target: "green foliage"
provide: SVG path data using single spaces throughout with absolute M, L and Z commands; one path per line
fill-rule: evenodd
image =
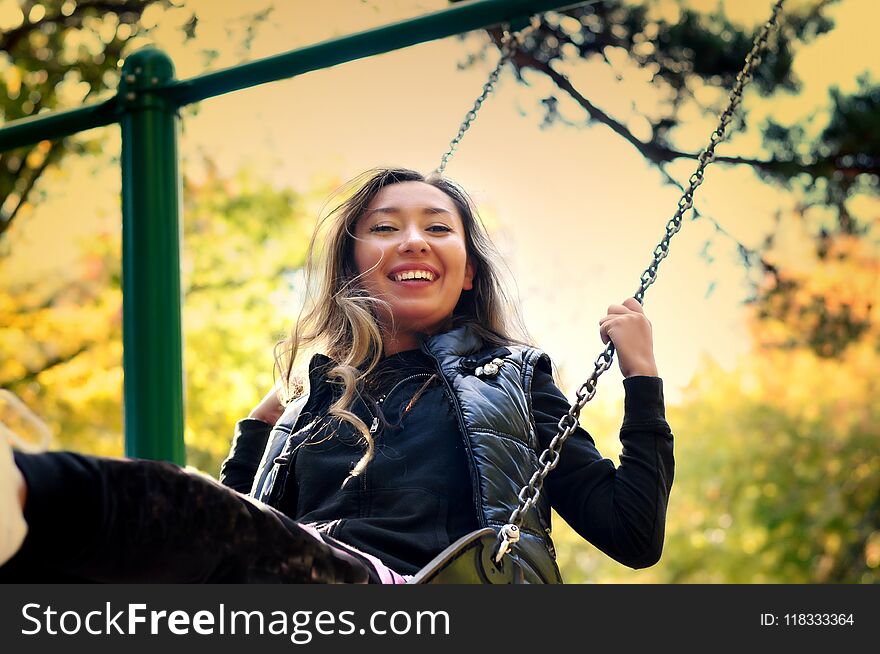
M 558 122 L 575 126 L 577 120 L 560 114 L 560 96 L 567 96 L 584 109 L 584 124 L 603 124 L 639 151 L 649 163 L 662 167 L 673 160 L 695 156 L 693 135 L 689 130 L 695 111 L 713 119 L 724 107 L 760 25 L 745 27 L 729 19 L 721 2 L 711 11 L 696 10 L 697 2 L 609 0 L 543 15 L 540 26 L 526 37 L 514 61 L 517 76 L 526 83 L 533 74 L 544 75 L 556 86 L 553 93 L 542 100 L 544 128 Z M 856 216 L 848 201 L 861 193 L 876 195 L 880 183 L 880 106 L 877 86 L 864 76 L 856 93 L 846 95 L 831 89 L 826 110 L 820 109 L 788 125 L 770 119 L 762 126 L 764 151 L 717 158 L 716 164 L 750 165 L 763 180 L 802 192 L 805 203 L 829 205 L 837 214 L 837 231 L 854 234 L 870 216 Z M 786 5 L 749 88 L 771 98 L 799 93 L 801 85 L 791 67 L 799 49 L 835 28 L 827 12 L 836 0 L 810 0 Z M 578 66 L 582 61 L 606 63 L 620 80 L 627 76 L 649 81 L 654 91 L 647 109 L 635 105 L 617 115 L 605 109 L 609 103 L 562 72 Z M 734 128 L 742 128 L 749 120 L 750 101 L 742 103 L 735 116 Z M 488 30 L 493 41 L 467 62 L 471 63 L 501 42 L 501 30 Z M 648 121 L 651 136 L 637 135 L 628 126 L 635 116 L 637 125 Z M 768 2 L 766 19 L 770 14 L 772 3 Z
M 35 115 L 45 110 L 65 109 L 108 96 L 119 83 L 119 63 L 133 46 L 144 45 L 136 39 L 149 35 L 151 25 L 144 24 L 143 17 L 148 8 L 189 16 L 194 14 L 170 0 L 121 0 L 111 3 L 97 3 L 87 0 L 1 0 L 0 8 L 0 123 Z M 84 154 L 100 152 L 101 141 L 91 136 L 77 136 L 54 142 L 47 141 L 0 154 L 0 236 L 5 232 L 21 209 L 33 197 L 38 179 L 51 166 L 58 166 L 65 156 L 72 153 Z
M 779 241 L 769 255 L 785 273 L 783 291 L 779 283 L 754 304 L 749 324 L 754 350 L 729 372 L 706 358 L 692 381 L 683 403 L 668 409 L 668 419 L 675 435 L 676 474 L 669 507 L 664 555 L 659 565 L 644 571 L 630 571 L 587 547 L 564 525 L 556 536 L 563 572 L 568 581 L 699 583 L 878 583 L 880 577 L 880 406 L 875 399 L 880 395 L 880 306 L 880 249 L 870 233 L 862 237 L 839 235 L 828 240 L 823 251 L 810 256 Z M 603 453 L 618 450 L 619 444 L 596 441 Z M 600 433 L 609 433 L 614 420 L 606 415 Z M 801 225 L 801 239 L 809 240 L 806 227 Z M 598 419 L 588 414 L 588 427 Z
M 880 452 L 877 447 L 880 421 L 876 404 L 869 400 L 878 393 L 876 376 L 858 374 L 877 368 L 877 351 L 864 342 L 839 359 L 821 359 L 808 350 L 783 353 L 759 353 L 732 374 L 708 364 L 694 382 L 689 401 L 675 411 L 681 426 L 676 430 L 678 449 L 677 499 L 672 506 L 663 574 L 671 582 L 875 583 L 878 561 L 870 548 L 880 529 Z
M 880 99 L 880 85 L 871 85 L 868 78 L 861 78 L 859 92 L 850 96 L 845 96 L 837 89 L 831 89 L 832 107 L 832 116 L 821 135 L 821 141 L 828 150 L 828 154 L 835 154 L 842 157 L 858 157 L 873 153 L 880 152 Z M 848 159 L 841 162 L 844 166 L 851 165 L 854 161 Z
M 819 358 L 808 350 L 783 353 L 757 353 L 734 371 L 726 371 L 707 359 L 693 381 L 686 402 L 670 409 L 668 418 L 676 436 L 676 477 L 670 501 L 663 558 L 656 566 L 636 572 L 618 564 L 585 543 L 557 518 L 554 534 L 564 579 L 570 583 L 875 583 L 880 582 L 880 498 L 880 407 L 871 400 L 879 395 L 875 371 L 880 363 L 877 350 L 864 342 L 839 359 Z
M 276 190 L 243 171 L 231 182 L 214 177 L 200 187 L 189 185 L 185 215 L 184 264 L 186 293 L 184 307 L 186 386 L 186 432 L 188 463 L 215 473 L 227 453 L 232 426 L 251 409 L 273 384 L 273 346 L 290 326 L 287 319 L 298 311 L 291 288 L 292 276 L 303 263 L 314 217 L 309 215 L 306 203 L 288 189 Z
M 793 162 L 787 166 L 783 164 L 761 169 L 762 177 L 790 187 L 799 188 L 807 201 L 830 204 L 840 209 L 839 231 L 856 234 L 860 227 L 845 208 L 846 200 L 857 194 L 878 195 L 880 178 L 880 85 L 872 83 L 868 76 L 859 79 L 859 90 L 851 95 L 845 95 L 835 88 L 830 89 L 830 107 L 828 120 L 815 141 L 809 143 L 804 125 L 782 125 L 770 120 L 764 127 L 764 145 L 778 162 Z M 801 158 L 806 166 L 795 165 Z M 805 150 L 806 154 L 802 158 L 799 153 Z
M 707 12 L 694 10 L 683 3 L 634 2 L 625 0 L 608 0 L 584 6 L 577 6 L 564 12 L 544 14 L 540 27 L 525 39 L 523 49 L 529 56 L 516 58 L 519 71 L 530 69 L 546 73 L 548 66 L 571 64 L 577 59 L 608 61 L 610 52 L 618 49 L 625 52 L 630 64 L 649 72 L 653 83 L 673 90 L 661 115 L 648 117 L 655 126 L 664 125 L 668 128 L 678 124 L 678 112 L 685 101 L 694 100 L 693 91 L 700 80 L 712 86 L 731 88 L 757 33 L 757 28 L 746 29 L 727 19 L 721 3 L 716 11 Z M 796 92 L 800 85 L 791 69 L 797 44 L 809 41 L 834 28 L 825 11 L 830 2 L 823 0 L 788 8 L 782 17 L 782 27 L 764 58 L 764 64 L 755 74 L 754 85 L 762 94 L 769 95 L 782 90 Z M 602 106 L 597 98 L 594 104 Z
M 287 189 L 276 190 L 244 170 L 230 181 L 211 173 L 205 182 L 187 185 L 184 203 L 184 325 L 188 461 L 195 466 L 215 473 L 227 452 L 234 421 L 244 416 L 273 383 L 272 347 L 289 325 L 285 319 L 295 311 L 290 291 L 291 275 L 302 265 L 313 219 L 301 197 Z M 53 447 L 110 455 L 122 454 L 122 369 L 120 267 L 120 234 L 116 232 L 96 237 L 84 248 L 78 264 L 54 275 L 20 279 L 14 286 L 0 286 L 0 386 L 12 390 L 49 423 L 57 437 Z M 0 279 L 14 278 L 1 272 L 15 261 L 0 262 Z
M 12 226 L 33 216 L 32 208 L 45 198 L 39 181 L 49 173 L 59 172 L 67 154 L 78 154 L 97 171 L 107 161 L 98 155 L 107 148 L 106 130 L 0 153 L 0 343 L 0 385 L 16 391 L 50 423 L 59 440 L 53 445 L 113 456 L 122 452 L 121 371 L 121 309 L 118 226 L 102 230 L 91 224 L 79 231 L 79 258 L 63 269 L 29 276 L 29 265 L 16 252 Z M 223 421 L 261 394 L 262 386 L 237 402 L 209 402 L 201 398 L 218 396 L 206 390 L 211 375 L 201 371 L 201 360 L 221 358 L 205 349 L 211 344 L 224 353 L 227 373 L 213 373 L 218 382 L 226 382 L 238 365 L 239 382 L 231 388 L 241 394 L 242 380 L 252 373 L 250 383 L 271 383 L 271 361 L 267 355 L 278 329 L 275 300 L 284 280 L 274 279 L 271 291 L 252 282 L 254 274 L 282 274 L 300 264 L 303 248 L 298 226 L 303 214 L 292 212 L 293 195 L 251 182 L 244 173 L 240 179 L 220 182 L 215 175 L 207 188 L 195 190 L 185 201 L 197 222 L 187 225 L 187 292 L 193 299 L 185 307 L 189 353 L 187 364 L 190 425 L 188 429 L 192 461 L 215 470 L 230 424 Z M 127 54 L 149 43 L 157 26 L 171 26 L 184 44 L 195 38 L 199 17 L 180 0 L 115 0 L 111 3 L 88 0 L 0 0 L 0 119 L 4 122 L 110 97 L 118 85 L 120 63 Z M 267 18 L 268 13 L 237 19 L 235 30 L 229 29 L 230 43 L 247 54 L 255 25 Z M 235 320 L 252 327 L 253 340 L 229 333 Z M 212 311 L 222 318 L 215 332 L 201 314 Z M 242 183 L 248 187 L 230 200 L 229 185 Z M 202 420 L 200 411 L 210 412 L 214 422 Z M 236 43 L 238 30 L 244 28 L 243 44 Z M 244 321 L 242 307 L 250 309 Z

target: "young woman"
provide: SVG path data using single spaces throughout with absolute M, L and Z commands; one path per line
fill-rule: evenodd
M 221 481 L 235 493 L 166 464 L 98 459 L 68 454 L 16 455 L 19 496 L 30 535 L 0 575 L 21 575 L 41 559 L 55 561 L 50 574 L 99 579 L 234 580 L 403 582 L 459 537 L 482 527 L 501 528 L 518 502 L 517 494 L 538 467 L 537 456 L 551 440 L 570 405 L 553 381 L 549 357 L 526 341 L 516 306 L 505 298 L 495 263 L 499 260 L 465 193 L 451 182 L 403 169 L 374 170 L 360 188 L 319 226 L 310 250 L 308 272 L 318 275 L 318 292 L 280 351 L 281 381 L 237 427 L 231 453 L 221 469 Z M 650 322 L 634 298 L 612 306 L 598 325 L 602 341 L 614 341 L 626 391 L 620 468 L 600 456 L 590 436 L 581 428 L 567 441 L 558 466 L 548 476 L 537 507 L 527 513 L 514 554 L 528 582 L 561 582 L 550 534 L 551 506 L 585 538 L 614 559 L 634 568 L 655 564 L 662 551 L 666 508 L 673 477 L 672 435 L 665 420 L 661 381 L 654 360 Z M 96 535 L 71 559 L 50 544 L 65 510 L 78 510 L 75 487 L 89 498 Z M 292 373 L 306 347 L 320 351 L 310 358 L 307 377 Z M 121 541 L 138 553 L 107 565 Z M 200 561 L 201 546 L 212 550 L 211 562 Z M 326 254 L 320 267 L 314 256 L 321 246 Z

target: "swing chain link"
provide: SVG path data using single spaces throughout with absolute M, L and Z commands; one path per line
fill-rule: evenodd
M 448 149 L 441 158 L 441 162 L 433 174 L 439 177 L 443 174 L 448 163 L 471 124 L 475 119 L 483 103 L 492 92 L 504 67 L 513 57 L 521 45 L 526 35 L 537 29 L 541 25 L 539 16 L 533 16 L 529 25 L 523 29 L 516 32 L 511 32 L 507 23 L 504 27 L 500 47 L 501 55 L 496 65 L 483 86 L 482 92 L 475 101 L 473 107 L 465 116 L 460 126 L 457 134 L 450 143 Z
M 773 8 L 771 17 L 761 28 L 730 93 L 728 106 L 720 116 L 718 127 L 711 133 L 709 145 L 697 157 L 699 163 L 678 203 L 677 210 L 666 226 L 666 233 L 653 252 L 653 260 L 640 277 L 641 284 L 633 297 L 643 305 L 644 293 L 656 280 L 659 263 L 668 256 L 670 240 L 682 228 L 682 216 L 693 207 L 693 198 L 696 190 L 703 182 L 705 168 L 715 159 L 715 148 L 725 137 L 727 129 L 741 101 L 744 87 L 753 79 L 754 71 L 760 64 L 770 34 L 776 28 L 780 11 L 785 0 L 777 0 Z M 525 513 L 536 505 L 546 476 L 558 465 L 561 449 L 567 439 L 579 426 L 578 420 L 581 410 L 596 395 L 598 378 L 611 367 L 615 350 L 614 344 L 611 341 L 595 361 L 594 370 L 589 379 L 576 392 L 576 401 L 558 423 L 559 431 L 538 459 L 540 467 L 518 494 L 519 505 L 511 514 L 506 525 L 500 530 L 494 558 L 497 564 L 510 549 L 511 543 L 507 535 L 511 531 L 506 528 L 512 526 L 521 529 Z

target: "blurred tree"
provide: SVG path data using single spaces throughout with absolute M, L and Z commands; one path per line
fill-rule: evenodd
M 157 25 L 172 26 L 184 43 L 195 39 L 199 20 L 197 14 L 182 0 L 0 0 L 0 124 L 51 110 L 65 109 L 112 96 L 119 82 L 120 61 L 130 52 L 147 44 Z M 103 141 L 103 132 L 74 136 L 52 142 L 46 141 L 0 154 L 0 240 L 26 204 L 40 200 L 39 180 L 48 169 L 59 166 L 63 158 L 70 153 L 86 154 L 100 152 Z M 253 27 L 268 16 L 267 10 L 243 18 L 240 34 L 230 29 L 231 42 L 241 41 L 245 53 L 253 38 Z M 208 67 L 217 53 L 203 49 L 201 53 Z
M 164 11 L 179 11 L 186 16 L 185 21 L 194 28 L 196 17 L 169 0 L 1 0 L 0 8 L 0 121 L 7 122 L 49 110 L 69 108 L 108 95 L 118 84 L 118 66 L 129 40 L 149 32 L 143 16 L 151 7 Z M 70 152 L 93 152 L 100 146 L 97 140 L 75 137 L 53 142 L 46 141 L 0 154 L 0 236 L 7 230 L 33 195 L 39 179 L 48 168 L 59 163 Z
M 206 182 L 186 184 L 184 216 L 184 340 L 186 383 L 186 435 L 188 463 L 212 472 L 219 471 L 219 464 L 228 452 L 232 424 L 246 415 L 274 383 L 272 350 L 277 340 L 286 336 L 282 329 L 301 302 L 298 295 L 302 290 L 298 273 L 303 263 L 315 218 L 312 208 L 331 193 L 329 187 L 315 187 L 304 198 L 287 189 L 277 190 L 244 169 L 232 179 L 224 180 L 209 165 Z
M 119 221 L 106 220 L 78 231 L 80 254 L 75 263 L 36 277 L 23 274 L 12 255 L 11 225 L 33 215 L 33 207 L 47 198 L 39 181 L 54 171 L 63 171 L 63 159 L 70 154 L 87 155 L 96 172 L 116 158 L 112 132 L 97 130 L 0 154 L 0 353 L 0 385 L 14 390 L 55 427 L 60 439 L 55 445 L 102 454 L 121 454 L 121 297 L 119 289 Z M 117 86 L 121 61 L 128 53 L 152 42 L 156 30 L 193 48 L 200 18 L 182 0 L 0 0 L 0 123 L 48 111 L 65 109 L 112 96 Z M 228 322 L 243 318 L 238 306 L 253 306 L 263 327 L 273 321 L 267 315 L 270 294 L 261 299 L 248 296 L 258 292 L 247 284 L 246 271 L 271 266 L 276 273 L 287 269 L 277 254 L 273 257 L 257 258 L 236 277 L 223 273 L 204 283 L 197 281 L 190 290 L 195 313 L 187 306 L 187 320 L 219 302 L 220 288 L 228 286 L 229 303 L 221 317 Z M 266 228 L 254 225 L 260 219 L 269 224 L 290 218 L 291 195 L 247 182 L 261 207 L 229 237 L 248 242 L 252 248 L 267 247 Z M 189 385 L 191 460 L 209 467 L 215 463 L 223 446 L 193 435 L 214 428 L 225 412 L 217 412 L 214 423 L 202 425 L 201 386 Z M 227 30 L 231 44 L 240 44 L 239 54 L 246 59 L 256 24 L 268 18 L 265 10 L 237 19 Z M 262 373 L 249 381 L 270 385 L 269 342 L 252 368 L 237 367 L 244 380 L 252 370 Z M 204 355 L 202 343 L 210 341 L 211 326 L 201 318 L 202 333 L 188 330 L 185 335 L 194 351 Z M 206 189 L 196 188 L 198 198 L 185 200 L 196 211 L 200 197 L 212 195 L 210 189 L 230 186 L 213 176 Z M 255 352 L 255 345 L 244 338 L 224 350 L 227 356 Z M 217 263 L 230 254 L 223 238 L 207 239 Z M 211 212 L 220 223 L 234 207 L 220 206 L 214 197 Z M 299 235 L 287 242 L 292 267 L 298 264 Z M 204 383 L 211 376 L 200 372 L 196 361 L 190 356 L 188 374 Z M 195 245 L 203 246 L 205 229 L 187 226 Z M 206 68 L 218 53 L 201 49 Z M 277 239 L 290 238 L 292 226 L 278 231 Z M 204 275 L 202 263 L 190 267 L 196 274 Z M 218 383 L 224 381 L 222 373 L 213 373 Z M 235 411 L 234 403 L 224 411 Z
M 778 238 L 766 255 L 785 269 L 792 286 L 785 294 L 772 290 L 753 306 L 749 323 L 754 348 L 733 371 L 724 370 L 707 357 L 686 391 L 684 401 L 667 412 L 676 437 L 676 477 L 669 508 L 666 543 L 661 563 L 647 570 L 632 571 L 583 546 L 563 524 L 556 532 L 561 565 L 568 581 L 693 583 L 877 583 L 880 579 L 880 392 L 880 306 L 880 255 L 873 240 L 843 233 L 827 237 L 822 253 L 804 254 L 803 243 L 812 243 L 813 235 L 797 215 L 781 221 Z M 614 421 L 603 418 L 596 433 L 613 434 Z M 598 443 L 604 453 L 617 449 L 611 439 Z M 588 410 L 584 420 L 592 428 L 598 417 Z
M 531 71 L 549 78 L 559 92 L 544 99 L 545 124 L 578 121 L 560 114 L 558 96 L 564 94 L 581 106 L 586 114 L 584 124 L 603 124 L 627 141 L 650 162 L 659 166 L 680 158 L 695 159 L 699 151 L 675 146 L 687 111 L 696 107 L 709 117 L 720 113 L 757 32 L 732 23 L 725 15 L 723 2 L 713 11 L 700 11 L 683 3 L 622 0 L 606 0 L 542 17 L 539 27 L 527 35 L 513 62 L 518 78 L 525 82 Z M 840 229 L 852 231 L 854 227 L 842 204 L 852 193 L 864 190 L 876 193 L 880 164 L 880 129 L 880 88 L 865 77 L 858 92 L 848 97 L 831 88 L 827 124 L 815 142 L 805 141 L 808 130 L 805 125 L 781 125 L 771 121 L 762 127 L 769 156 L 718 156 L 716 162 L 746 165 L 785 184 L 803 182 L 812 189 L 821 186 L 827 199 L 841 210 Z M 781 15 L 780 27 L 756 73 L 753 86 L 762 96 L 798 92 L 801 86 L 791 67 L 798 48 L 835 27 L 826 9 L 839 0 L 810 0 L 798 3 L 789 2 Z M 638 75 L 656 87 L 659 101 L 647 114 L 635 106 L 625 115 L 615 117 L 601 108 L 601 100 L 581 91 L 562 71 L 578 60 L 601 62 L 611 67 L 620 82 L 625 75 Z M 486 50 L 501 44 L 501 30 L 488 30 L 492 43 L 468 59 L 465 66 L 486 55 Z M 740 121 L 747 120 L 748 106 L 740 109 Z M 647 121 L 649 131 L 633 129 Z M 769 18 L 772 2 L 768 0 L 766 13 Z
M 803 237 L 800 246 L 789 242 L 787 252 L 769 250 L 768 257 L 775 267 L 785 271 L 772 279 L 768 277 L 759 287 L 754 306 L 758 320 L 752 329 L 755 342 L 762 347 L 789 350 L 806 346 L 822 357 L 839 357 L 849 346 L 865 340 L 880 348 L 880 260 L 875 230 L 866 230 L 863 235 L 822 233 L 816 251 L 803 247 Z
M 665 582 L 714 583 L 876 583 L 880 578 L 880 463 L 877 368 L 880 361 L 877 349 L 863 338 L 837 359 L 822 358 L 805 346 L 784 352 L 776 350 L 759 351 L 732 374 L 708 363 L 694 381 L 688 402 L 676 408 L 671 419 L 677 422 L 678 485 L 670 514 L 666 554 L 658 571 Z
M 695 9 L 690 3 L 625 0 L 604 0 L 590 5 L 544 14 L 537 29 L 528 34 L 511 62 L 520 81 L 528 84 L 537 75 L 550 80 L 556 91 L 542 100 L 544 125 L 604 125 L 661 170 L 667 182 L 676 183 L 666 169 L 670 162 L 695 158 L 708 141 L 708 127 L 704 140 L 694 141 L 691 125 L 695 114 L 714 118 L 726 105 L 728 96 L 759 26 L 747 29 L 728 19 L 722 1 L 712 10 Z M 797 191 L 800 214 L 811 225 L 813 240 L 807 245 L 822 257 L 836 234 L 865 238 L 875 218 L 868 207 L 860 215 L 853 200 L 860 195 L 878 198 L 880 189 L 880 86 L 865 74 L 855 92 L 847 96 L 834 88 L 829 90 L 829 104 L 797 123 L 783 125 L 772 120 L 752 127 L 763 134 L 764 152 L 716 157 L 716 165 L 750 166 L 763 180 Z M 799 48 L 835 27 L 827 9 L 839 0 L 807 0 L 786 3 L 779 26 L 751 87 L 766 98 L 799 92 L 801 84 L 791 66 Z M 755 299 L 765 316 L 784 321 L 785 315 L 774 312 L 792 304 L 791 293 L 804 293 L 787 269 L 767 256 L 776 235 L 772 228 L 759 246 L 736 243 L 744 265 L 755 272 L 750 278 L 757 284 Z M 633 105 L 617 114 L 602 107 L 610 103 L 582 88 L 565 73 L 583 61 L 609 66 L 619 82 L 634 77 L 654 86 L 656 100 L 649 109 Z M 800 322 L 799 327 L 812 330 L 803 337 L 820 355 L 835 355 L 859 334 L 859 318 L 816 304 L 812 310 L 827 317 L 810 324 Z M 501 44 L 502 31 L 492 28 L 489 42 L 462 65 L 470 65 Z M 575 102 L 583 110 L 583 116 L 563 115 L 560 98 Z M 732 129 L 748 121 L 749 102 L 742 105 Z M 767 0 L 766 13 L 756 18 L 768 19 L 773 2 Z M 835 257 L 850 251 L 848 246 L 837 250 Z M 717 233 L 729 233 L 715 222 Z M 694 215 L 715 223 L 709 216 Z
M 287 190 L 276 190 L 244 170 L 231 179 L 222 179 L 209 164 L 205 182 L 187 182 L 184 197 L 184 321 L 188 463 L 215 473 L 228 449 L 231 425 L 248 411 L 272 384 L 272 349 L 277 337 L 283 337 L 281 316 L 293 300 L 296 272 L 303 262 L 313 219 L 306 200 Z M 119 232 L 101 234 L 84 245 L 78 264 L 69 268 L 65 279 L 49 276 L 0 286 L 0 387 L 11 389 L 50 424 L 58 439 L 52 446 L 117 456 L 122 453 L 122 360 Z M 326 198 L 328 188 L 315 192 Z

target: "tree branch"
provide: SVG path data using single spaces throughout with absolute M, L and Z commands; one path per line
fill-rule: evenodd
M 6 217 L 0 213 L 0 238 L 11 225 L 13 220 L 19 211 L 27 201 L 27 197 L 38 180 L 51 163 L 60 158 L 60 157 L 54 153 L 58 150 L 53 145 L 47 153 L 39 167 L 33 170 L 27 181 L 25 186 L 20 195 L 19 201 Z
M 90 350 L 97 344 L 93 343 L 80 344 L 80 347 L 67 355 L 54 357 L 50 359 L 38 370 L 32 370 L 17 379 L 5 380 L 0 381 L 0 387 L 13 388 L 34 380 L 41 374 L 55 367 L 68 363 L 85 352 Z
M 573 86 L 566 76 L 553 69 L 549 64 L 539 61 L 531 53 L 519 51 L 513 60 L 518 67 L 529 67 L 545 74 L 552 79 L 557 86 L 568 94 L 584 108 L 592 119 L 605 125 L 632 145 L 647 159 L 657 167 L 666 181 L 684 192 L 684 188 L 666 169 L 666 164 L 679 158 L 697 159 L 699 155 L 668 148 L 656 142 L 645 142 L 635 137 L 627 127 L 594 105 Z M 764 258 L 759 250 L 746 246 L 722 226 L 717 220 L 703 214 L 694 205 L 693 210 L 694 219 L 703 219 L 712 224 L 716 232 L 734 242 L 745 263 L 750 266 L 757 262 L 764 272 L 776 276 L 776 268 Z M 738 157 L 716 157 L 714 161 L 722 161 L 732 164 L 746 164 L 758 167 L 771 163 L 753 159 Z
M 38 180 L 49 166 L 54 163 L 58 163 L 64 156 L 67 149 L 63 139 L 59 141 L 50 142 L 50 149 L 39 167 L 32 170 L 32 174 L 21 193 L 17 204 L 7 217 L 0 214 L 0 239 L 7 230 L 18 212 L 27 201 L 30 193 Z M 13 174 L 18 177 L 26 165 L 28 153 L 22 156 L 22 163 Z M 83 104 L 91 96 L 96 89 L 92 86 L 82 99 Z M 63 147 L 57 147 L 60 142 Z
M 646 142 L 639 139 L 623 124 L 597 107 L 587 98 L 579 92 L 565 75 L 555 70 L 551 65 L 536 58 L 531 53 L 519 51 L 514 60 L 518 68 L 530 68 L 546 75 L 563 91 L 585 109 L 590 119 L 605 125 L 633 146 L 645 159 L 658 166 L 681 158 L 696 160 L 700 154 L 682 151 L 669 147 L 655 141 Z M 837 170 L 852 177 L 862 174 L 880 175 L 880 159 L 867 156 L 851 161 L 846 157 L 831 157 L 819 159 L 810 163 L 794 160 L 771 159 L 767 160 L 750 157 L 732 156 L 716 156 L 714 161 L 737 165 L 748 165 L 766 172 L 783 172 L 787 175 L 807 173 L 814 177 L 826 177 Z

